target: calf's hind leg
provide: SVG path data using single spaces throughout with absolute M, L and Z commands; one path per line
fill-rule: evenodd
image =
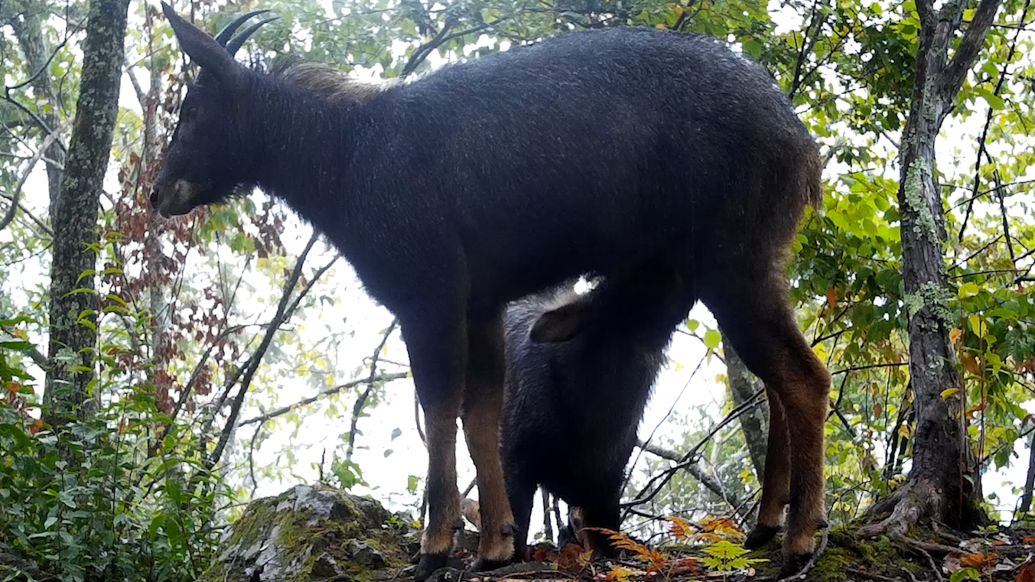
M 829 403 L 830 375 L 814 353 L 798 327 L 791 307 L 786 284 L 773 272 L 754 278 L 763 282 L 759 286 L 730 285 L 709 294 L 711 301 L 706 301 L 721 326 L 727 333 L 735 349 L 752 372 L 759 377 L 776 396 L 783 409 L 787 438 L 790 507 L 787 530 L 783 542 L 785 562 L 781 574 L 794 574 L 811 553 L 816 529 L 826 526 L 824 503 L 824 430 Z M 771 478 L 763 483 L 777 490 L 766 498 L 773 500 L 769 509 L 776 507 L 782 488 L 778 469 Z M 725 279 L 733 283 L 749 280 L 742 275 Z M 771 445 L 781 434 L 771 432 Z
M 505 364 L 504 359 L 504 340 L 501 310 L 488 314 L 474 312 L 468 318 L 469 355 L 463 404 L 461 410 L 466 441 L 476 468 L 481 518 L 479 559 L 474 567 L 477 571 L 501 566 L 510 561 L 514 553 L 514 521 L 507 495 L 500 455 L 500 432 L 504 391 Z

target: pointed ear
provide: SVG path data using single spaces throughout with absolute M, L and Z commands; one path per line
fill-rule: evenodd
M 206 33 L 177 15 L 169 4 L 163 1 L 162 6 L 163 12 L 168 20 L 183 51 L 205 71 L 212 75 L 223 84 L 232 85 L 237 78 L 240 68 L 231 55 L 214 39 Z
M 589 306 L 583 301 L 577 301 L 543 313 L 534 323 L 530 331 L 530 337 L 534 343 L 556 343 L 569 341 L 581 332 L 589 315 Z

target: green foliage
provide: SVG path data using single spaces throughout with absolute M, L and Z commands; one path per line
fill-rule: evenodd
M 217 543 L 216 512 L 229 493 L 214 475 L 199 467 L 197 435 L 186 425 L 170 422 L 146 386 L 129 386 L 108 392 L 111 398 L 99 413 L 85 421 L 72 417 L 57 430 L 36 420 L 40 408 L 31 385 L 7 381 L 7 398 L 0 402 L 0 551 L 19 557 L 63 581 L 108 580 L 194 580 Z M 12 341 L 0 346 L 0 360 L 10 361 Z M 9 370 L 4 376 L 31 380 L 25 370 Z
M 722 540 L 704 548 L 704 552 L 710 557 L 703 558 L 702 562 L 715 571 L 726 573 L 746 568 L 753 564 L 768 561 L 760 558 L 745 558 L 750 551 L 727 540 Z

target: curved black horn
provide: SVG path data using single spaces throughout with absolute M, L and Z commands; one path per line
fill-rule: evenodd
M 261 21 L 249 27 L 243 31 L 237 36 L 227 43 L 226 48 L 227 51 L 232 57 L 256 30 L 265 24 L 279 19 L 281 17 L 273 17 Z
M 215 39 L 221 46 L 226 46 L 227 43 L 242 24 L 249 19 L 254 16 L 265 13 L 270 12 L 270 10 L 266 9 L 247 13 L 237 18 L 231 22 L 218 33 Z

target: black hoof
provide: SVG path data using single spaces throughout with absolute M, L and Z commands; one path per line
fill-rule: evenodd
M 744 549 L 754 550 L 763 547 L 773 539 L 779 531 L 779 527 L 761 525 L 757 525 L 750 533 L 744 543 Z
M 787 578 L 793 577 L 799 574 L 804 570 L 812 556 L 810 553 L 795 556 L 785 557 L 784 563 L 777 577 L 777 580 L 783 580 Z
M 431 574 L 447 565 L 448 554 L 421 554 L 420 560 L 414 573 L 414 578 L 415 582 L 423 582 L 429 578 Z
M 486 572 L 505 567 L 520 560 L 516 559 L 501 561 L 478 558 L 473 565 L 471 569 L 474 572 Z

